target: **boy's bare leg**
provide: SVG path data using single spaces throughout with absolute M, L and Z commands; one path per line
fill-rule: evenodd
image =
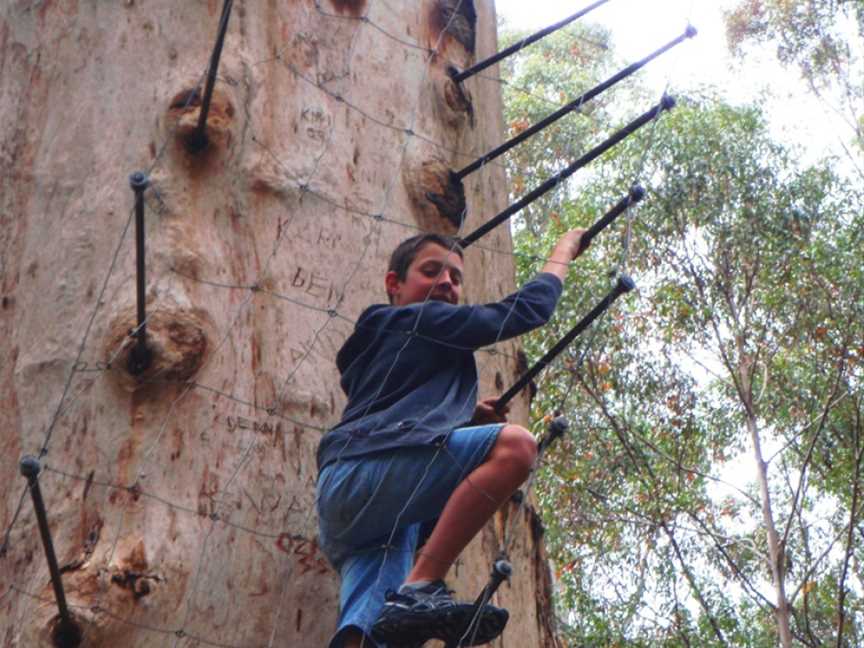
M 516 425 L 505 425 L 485 462 L 476 468 L 453 492 L 443 510 L 426 544 L 421 551 L 413 568 L 405 582 L 430 581 L 442 579 L 461 552 L 498 509 L 527 478 L 537 456 L 537 443 L 528 431 Z

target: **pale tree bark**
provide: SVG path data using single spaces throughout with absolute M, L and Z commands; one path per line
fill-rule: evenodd
M 736 375 L 736 383 L 745 413 L 745 424 L 751 440 L 757 480 L 759 487 L 763 522 L 768 550 L 767 562 L 776 599 L 774 611 L 780 645 L 784 648 L 792 648 L 793 642 L 791 627 L 791 607 L 786 592 L 786 554 L 784 542 L 777 528 L 772 502 L 767 462 L 762 449 L 762 441 L 757 414 L 755 409 L 752 378 L 755 362 L 746 352 L 743 347 L 743 332 L 739 330 L 736 336 L 738 363 Z
M 790 624 L 791 611 L 786 592 L 786 577 L 785 570 L 786 556 L 785 549 L 775 523 L 769 487 L 768 470 L 768 465 L 764 458 L 762 451 L 758 425 L 753 416 L 747 416 L 747 426 L 753 446 L 754 458 L 757 468 L 757 480 L 759 484 L 762 507 L 763 522 L 765 526 L 769 556 L 768 561 L 776 598 L 775 618 L 777 622 L 778 633 L 781 644 L 784 648 L 791 648 L 793 640 Z
M 88 646 L 323 646 L 334 628 L 339 584 L 317 547 L 314 505 L 315 451 L 323 430 L 337 421 L 344 402 L 334 364 L 335 353 L 364 306 L 383 300 L 383 271 L 394 244 L 419 230 L 456 231 L 425 196 L 441 192 L 447 168 L 457 168 L 502 141 L 500 86 L 487 78 L 468 80 L 463 94 L 448 80 L 446 65 L 465 66 L 497 49 L 493 0 L 322 0 L 235 2 L 208 124 L 209 146 L 195 155 L 184 144 L 199 114 L 198 88 L 212 49 L 222 3 L 215 0 L 44 0 L 13 0 L 0 5 L 0 289 L 0 476 L 4 484 L 0 515 L 5 535 L 0 567 L 0 646 L 48 646 L 56 612 L 33 510 L 18 469 L 21 456 L 43 452 L 40 481 L 69 604 Z M 510 553 L 515 569 L 513 585 L 501 588 L 496 601 L 511 610 L 511 623 L 500 645 L 555 646 L 543 542 L 522 509 Z M 146 170 L 148 340 L 155 353 L 154 365 L 137 378 L 128 372 L 129 330 L 135 326 L 135 266 L 128 173 Z M 499 298 L 514 286 L 509 232 L 502 227 L 466 254 L 469 301 Z M 501 519 L 472 544 L 453 573 L 459 595 L 473 598 L 485 582 L 503 530 Z M 503 209 L 507 193 L 503 168 L 492 164 L 466 180 L 469 229 Z M 506 342 L 496 354 L 478 353 L 484 397 L 515 379 L 517 345 Z M 513 419 L 525 421 L 525 402 L 519 402 Z
M 747 314 L 741 315 L 742 308 L 738 305 L 730 288 L 734 284 L 727 258 L 720 268 L 724 288 L 722 292 L 730 316 L 728 322 L 712 316 L 710 322 L 721 360 L 731 379 L 744 412 L 745 427 L 749 435 L 756 469 L 756 478 L 760 491 L 760 501 L 768 554 L 765 559 L 776 599 L 773 608 L 779 643 L 784 648 L 793 648 L 793 638 L 791 627 L 792 610 L 786 592 L 786 554 L 783 538 L 778 531 L 771 497 L 768 467 L 762 449 L 762 440 L 753 388 L 752 377 L 759 361 L 745 349 L 745 340 L 748 333 Z M 691 258 L 687 263 L 691 276 L 698 277 Z M 697 286 L 704 300 L 705 296 L 703 285 L 697 280 Z M 730 330 L 732 339 L 728 340 L 722 331 L 725 327 Z

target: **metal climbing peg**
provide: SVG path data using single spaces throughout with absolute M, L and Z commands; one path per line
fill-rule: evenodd
M 455 83 L 459 83 L 482 71 L 500 61 L 514 54 L 529 45 L 562 28 L 600 6 L 605 4 L 610 0 L 596 0 L 595 2 L 574 14 L 527 37 L 507 48 L 461 72 L 452 67 L 448 72 Z
M 546 434 L 541 440 L 538 446 L 538 456 L 540 456 L 559 438 L 565 434 L 569 429 L 569 422 L 567 418 L 563 416 L 556 416 L 550 423 Z
M 204 93 L 199 114 L 199 118 L 196 129 L 187 139 L 187 145 L 190 151 L 194 153 L 203 150 L 207 145 L 206 125 L 218 71 L 221 56 L 233 4 L 233 0 L 225 0 L 221 14 L 217 37 L 211 57 Z
M 619 216 L 625 212 L 632 206 L 644 199 L 645 195 L 645 191 L 640 185 L 635 185 L 631 189 L 626 197 L 622 198 L 614 207 L 582 234 L 580 241 L 580 252 L 585 250 L 596 236 L 615 221 Z
M 137 326 L 134 333 L 136 343 L 129 356 L 128 367 L 130 373 L 137 375 L 146 370 L 152 362 L 152 353 L 146 343 L 146 258 L 144 208 L 144 191 L 149 187 L 150 181 L 146 174 L 142 172 L 135 172 L 129 177 L 130 185 L 135 195 L 136 265 L 137 313 Z
M 39 460 L 32 456 L 24 456 L 20 462 L 20 472 L 27 480 L 49 569 L 50 576 L 60 617 L 60 621 L 55 631 L 55 637 L 58 645 L 71 648 L 79 645 L 81 638 L 81 631 L 70 615 L 65 596 L 61 575 L 53 545 L 44 502 L 41 492 L 38 478 L 41 468 Z
M 525 387 L 550 363 L 604 312 L 608 309 L 617 298 L 635 288 L 635 284 L 632 279 L 625 275 L 620 275 L 614 288 L 581 320 L 534 365 L 519 378 L 516 383 L 499 398 L 495 405 L 495 410 L 500 413 L 508 402 Z
M 644 67 L 651 61 L 687 39 L 694 37 L 698 33 L 694 27 L 688 26 L 684 33 L 655 51 L 644 58 L 626 67 L 605 81 L 597 85 L 549 115 L 458 171 L 453 172 L 453 182 L 460 182 L 466 177 L 538 133 L 544 130 L 564 117 L 583 108 L 587 103 Z
M 458 648 L 466 638 L 471 638 L 477 629 L 477 625 L 482 616 L 482 608 L 489 603 L 492 597 L 504 581 L 509 581 L 512 575 L 513 569 L 511 564 L 504 553 L 502 551 L 502 555 L 494 562 L 489 581 L 473 604 L 475 609 L 471 622 L 466 629 L 461 638 L 458 642 L 448 644 L 447 648 Z M 466 645 L 473 645 L 470 641 Z
M 511 563 L 505 558 L 499 558 L 493 565 L 492 571 L 490 575 L 490 581 L 481 596 L 475 601 L 475 605 L 485 605 L 491 598 L 504 581 L 509 581 L 512 576 L 513 569 Z
M 660 102 L 611 136 L 567 167 L 518 200 L 494 217 L 463 238 L 461 242 L 463 248 L 471 245 L 499 225 L 556 187 L 566 179 L 635 132 L 658 117 L 662 113 L 675 108 L 676 102 L 673 97 L 665 95 Z

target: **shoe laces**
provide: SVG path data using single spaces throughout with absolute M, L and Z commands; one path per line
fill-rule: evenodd
M 428 584 L 422 588 L 411 588 L 407 591 L 396 591 L 389 589 L 385 591 L 385 600 L 389 602 L 395 602 L 404 603 L 410 605 L 417 603 L 430 603 L 437 600 L 439 601 L 443 599 L 452 603 L 452 595 L 455 591 L 449 589 L 443 580 L 439 580 Z
M 423 594 L 432 596 L 451 595 L 455 593 L 455 590 L 450 590 L 442 579 L 431 583 L 418 591 Z M 426 588 L 432 589 L 432 591 L 427 590 Z
M 415 601 L 415 598 L 409 595 L 401 593 L 399 591 L 391 589 L 387 589 L 385 592 L 385 601 L 390 602 L 398 602 L 411 603 Z

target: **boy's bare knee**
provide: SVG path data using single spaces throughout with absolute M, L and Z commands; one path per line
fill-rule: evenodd
M 513 468 L 527 477 L 537 457 L 538 448 L 536 440 L 526 429 L 516 425 L 506 425 L 501 431 L 493 450 L 492 458 L 512 464 Z

